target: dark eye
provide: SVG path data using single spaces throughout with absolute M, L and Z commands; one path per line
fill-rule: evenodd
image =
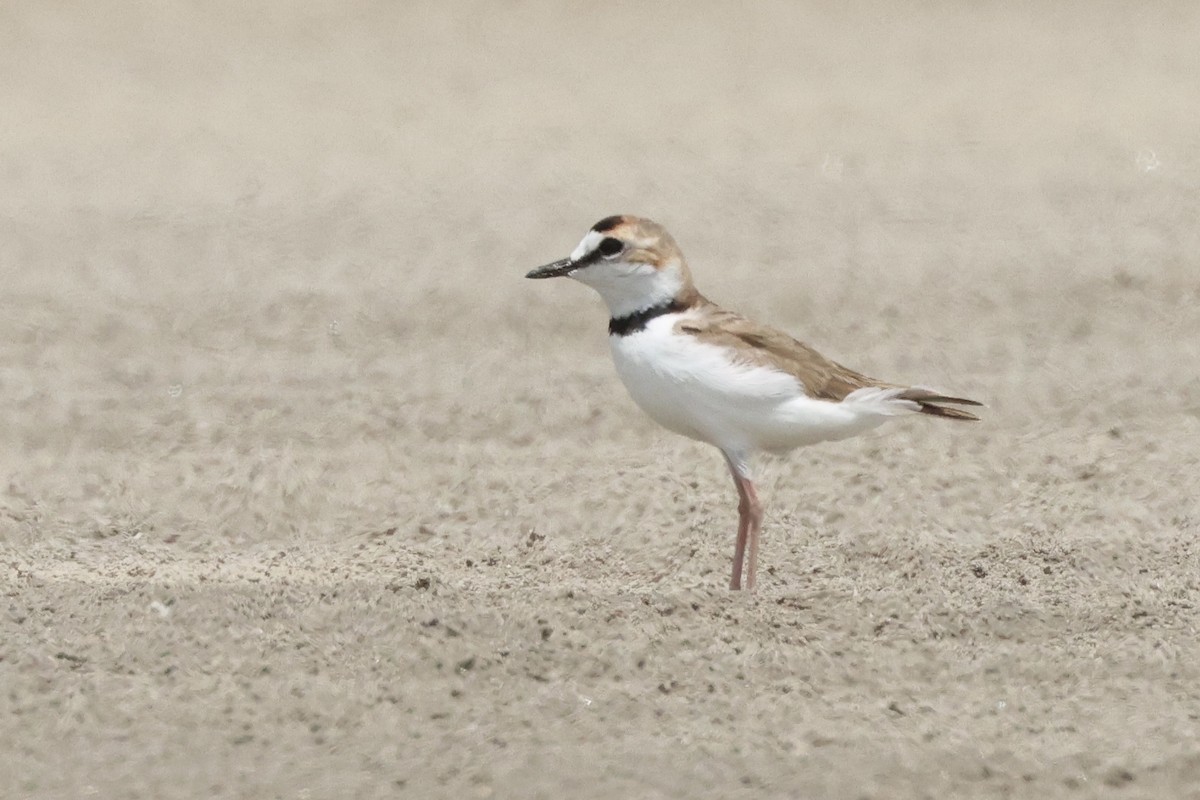
M 620 240 L 610 237 L 605 237 L 599 244 L 597 248 L 601 255 L 608 257 L 614 256 L 621 252 L 624 248 L 623 244 Z

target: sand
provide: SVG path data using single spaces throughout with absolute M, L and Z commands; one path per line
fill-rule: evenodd
M 1200 14 L 1193 3 L 996 5 L 654 4 L 79 4 L 25 3 L 0 11 L 0 403 L 0 688 L 0 798 L 697 798 L 1200 797 L 1200 650 L 1196 639 L 1200 544 L 1200 232 L 1197 222 Z M 576 283 L 523 281 L 526 269 L 566 255 L 594 220 L 623 211 L 657 218 L 674 232 L 709 297 L 789 331 L 846 364 L 890 380 L 925 383 L 986 401 L 982 424 L 902 419 L 869 436 L 762 461 L 757 470 L 767 513 L 758 593 L 728 592 L 736 498 L 717 451 L 657 429 L 627 398 L 609 362 L 601 302 Z

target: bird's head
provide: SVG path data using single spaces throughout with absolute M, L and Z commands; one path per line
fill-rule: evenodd
M 602 296 L 612 317 L 622 317 L 694 292 L 689 271 L 682 254 L 671 235 L 661 226 L 651 220 L 625 215 L 605 217 L 591 228 L 570 256 L 530 271 L 525 277 L 535 279 L 566 276 L 592 287 Z

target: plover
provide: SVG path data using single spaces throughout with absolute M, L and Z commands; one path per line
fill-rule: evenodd
M 917 413 L 951 420 L 978 421 L 977 416 L 952 406 L 980 406 L 978 402 L 925 388 L 882 382 L 846 368 L 786 334 L 723 309 L 698 293 L 681 250 L 667 231 L 656 222 L 632 216 L 610 216 L 595 224 L 569 257 L 530 271 L 525 277 L 538 279 L 567 276 L 594 288 L 610 310 L 609 341 L 617 372 L 636 403 L 653 419 L 671 431 L 714 445 L 723 455 L 737 488 L 739 517 L 730 587 L 750 589 L 754 588 L 763 511 L 751 478 L 750 459 L 759 451 L 782 453 L 800 446 L 851 437 L 878 426 L 891 417 Z

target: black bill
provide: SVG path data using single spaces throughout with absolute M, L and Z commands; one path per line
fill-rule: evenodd
M 536 268 L 528 272 L 525 277 L 532 279 L 541 279 L 565 276 L 581 265 L 567 258 Z

